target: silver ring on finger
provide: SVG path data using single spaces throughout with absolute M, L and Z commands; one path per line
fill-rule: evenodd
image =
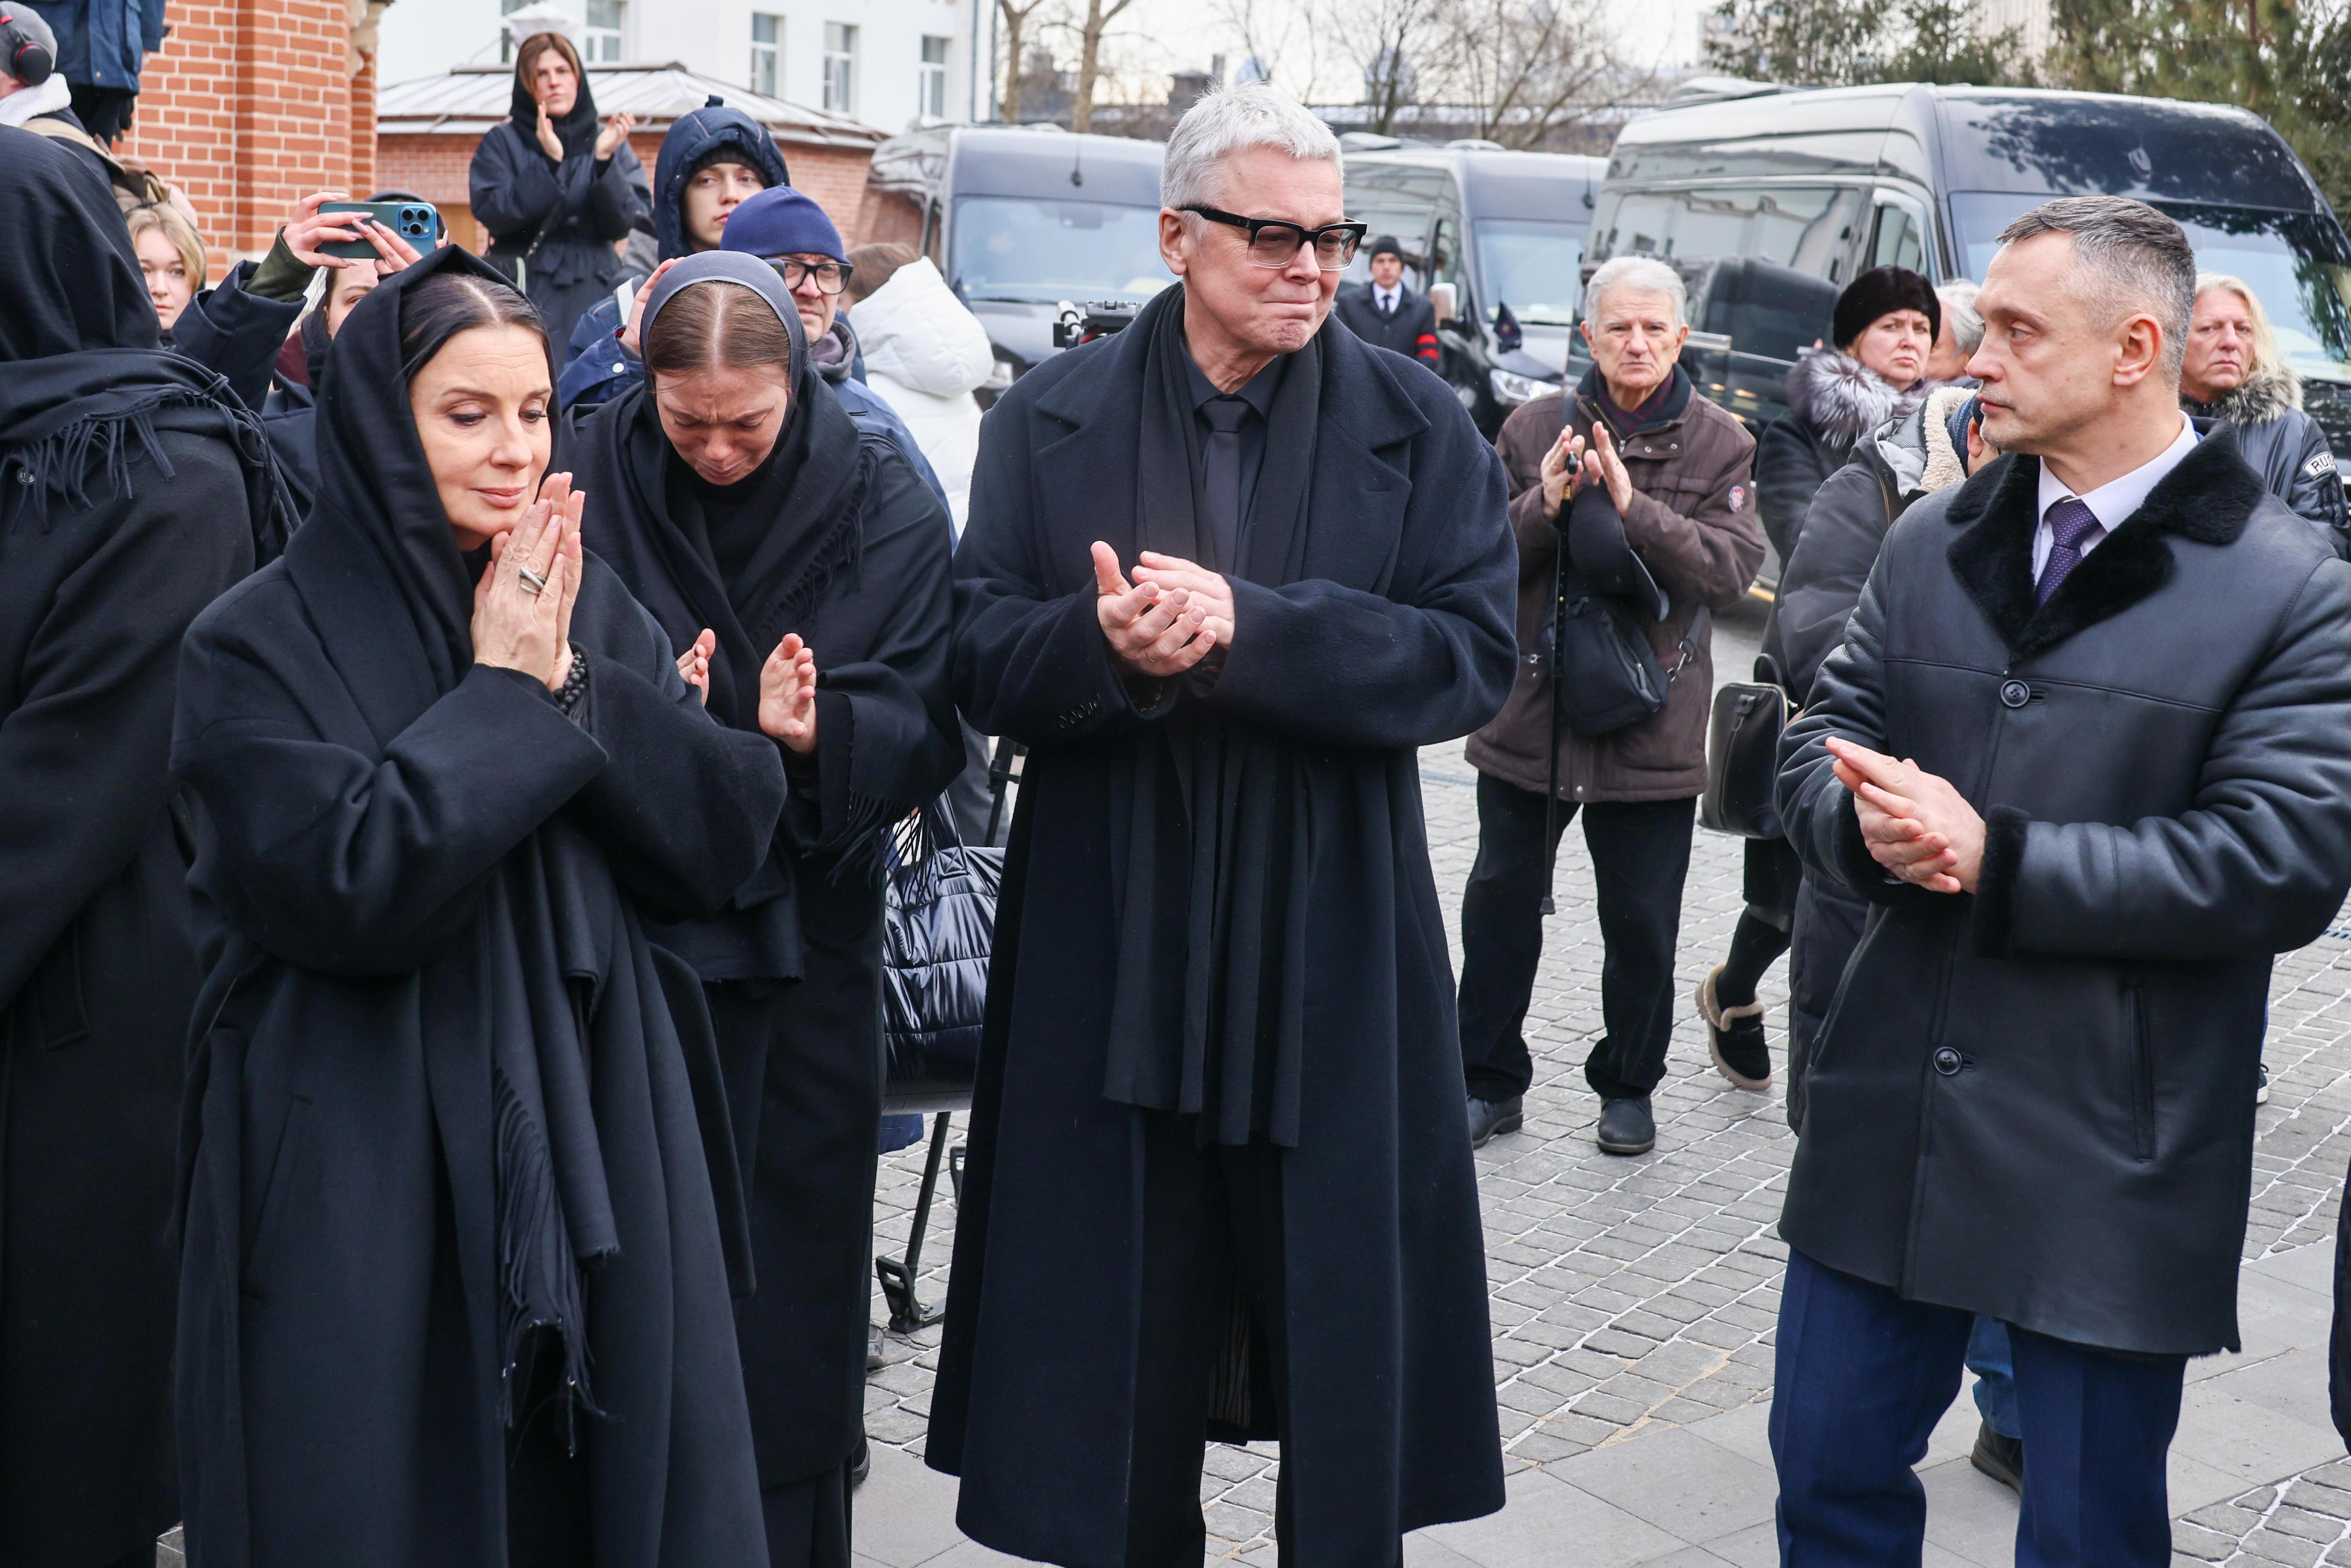
M 548 579 L 527 567 L 517 568 L 518 578 L 526 589 L 532 596 L 537 597 L 546 589 Z

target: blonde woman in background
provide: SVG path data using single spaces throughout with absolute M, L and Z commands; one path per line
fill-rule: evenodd
M 192 224 L 175 208 L 157 203 L 132 208 L 126 219 L 150 299 L 153 305 L 168 348 L 175 323 L 207 277 L 204 245 Z
M 2180 403 L 2202 430 L 2220 422 L 2233 428 L 2244 461 L 2261 476 L 2267 488 L 2298 514 L 2318 526 L 2339 554 L 2346 554 L 2345 498 L 2329 442 L 2314 420 L 2303 411 L 2301 381 L 2287 361 L 2258 298 L 2249 285 L 2234 276 L 2200 272 L 2181 369 Z

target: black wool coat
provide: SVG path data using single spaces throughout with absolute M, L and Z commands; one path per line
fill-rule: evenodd
M 502 246 L 528 246 L 523 275 L 524 289 L 541 315 L 560 362 L 579 319 L 612 290 L 623 274 L 613 243 L 627 237 L 636 221 L 649 213 L 648 183 L 641 162 L 625 141 L 606 160 L 596 160 L 591 147 L 569 153 L 559 165 L 509 120 L 485 132 L 468 170 L 471 212 Z
M 45 522 L 16 517 L 0 533 L 0 873 L 9 914 L 0 924 L 0 1107 L 5 1107 L 5 1174 L 0 1184 L 0 1562 L 65 1568 L 113 1560 L 152 1540 L 178 1518 L 171 1418 L 173 1143 L 187 1022 L 198 980 L 184 883 L 186 866 L 168 765 L 177 643 L 199 611 L 253 568 L 244 477 L 235 454 L 213 435 L 165 429 L 156 438 L 171 476 L 143 453 L 128 466 L 131 492 L 80 509 L 53 506 Z
M 713 661 L 714 719 L 731 706 L 737 737 L 779 752 L 755 722 L 759 666 L 785 632 L 797 632 L 817 653 L 818 747 L 807 761 L 787 756 L 796 784 L 755 872 L 716 916 L 653 928 L 652 939 L 688 961 L 706 983 L 727 1092 L 739 1185 L 747 1196 L 753 1269 L 736 1307 L 762 1486 L 790 1484 L 843 1463 L 862 1438 L 872 1288 L 870 1231 L 883 1091 L 883 890 L 876 867 L 887 822 L 942 790 L 962 760 L 948 678 L 952 531 L 946 510 L 888 441 L 859 434 L 811 371 L 799 377 L 793 437 L 823 444 L 822 466 L 845 481 L 794 485 L 796 506 L 768 523 L 774 531 L 829 530 L 850 553 L 816 556 L 787 605 L 737 598 L 698 525 L 689 530 L 671 509 L 665 470 L 676 465 L 643 386 L 594 411 L 573 446 L 576 481 L 591 496 L 582 529 L 681 651 L 707 625 L 720 634 Z
M 2267 495 L 2225 436 L 2207 437 L 2039 608 L 2031 577 L 2038 460 L 2012 455 L 1913 506 L 1891 530 L 1842 645 L 1829 656 L 1782 750 L 1781 810 L 1807 867 L 1868 897 L 1877 907 L 1813 1051 L 1782 1235 L 1815 1260 L 1927 1301 L 1973 1311 L 2082 1344 L 2176 1355 L 2237 1347 L 2237 1263 L 2246 1225 L 2256 1082 L 2272 957 L 2316 938 L 2351 889 L 2351 575 L 2309 526 Z M 1835 780 L 1823 742 L 1841 735 L 1948 779 L 1988 820 L 1979 891 L 1948 896 L 1886 882 L 1862 844 L 1849 794 Z
M 1442 382 L 1326 323 L 1302 573 L 1281 586 L 1233 578 L 1238 627 L 1221 674 L 1197 702 L 1280 734 L 1296 762 L 1292 874 L 1307 887 L 1299 1003 L 1307 1022 L 1296 1145 L 1280 1150 L 1289 1312 L 1289 1479 L 1302 1568 L 1388 1562 L 1400 1531 L 1503 1505 L 1479 1204 L 1466 1133 L 1451 971 L 1427 855 L 1416 748 L 1468 733 L 1498 710 L 1512 679 L 1515 559 L 1499 462 Z M 1092 1568 L 1123 1563 L 1140 1301 L 1142 1111 L 1104 1096 L 1120 931 L 1118 874 L 1137 765 L 1156 739 L 1113 664 L 1098 624 L 1090 543 L 1102 538 L 1134 562 L 1144 325 L 1024 376 L 989 414 L 956 567 L 956 695 L 974 726 L 1030 746 L 1011 836 L 927 1462 L 962 1478 L 958 1522 L 976 1540 L 1021 1556 Z M 1184 972 L 1181 920 L 1155 957 L 1158 968 Z
M 1400 284 L 1395 309 L 1392 314 L 1382 313 L 1369 282 L 1344 287 L 1334 298 L 1333 313 L 1364 342 L 1433 364 L 1440 358 L 1434 306 L 1430 300 Z

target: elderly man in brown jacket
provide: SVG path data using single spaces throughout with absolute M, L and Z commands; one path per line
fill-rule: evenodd
M 1763 558 L 1750 474 L 1754 441 L 1737 420 L 1700 395 L 1676 361 L 1687 332 L 1684 284 L 1671 267 L 1646 257 L 1604 262 L 1587 285 L 1582 329 L 1596 364 L 1572 393 L 1552 393 L 1520 406 L 1497 437 L 1511 495 L 1509 511 L 1520 549 L 1518 678 L 1503 711 L 1467 744 L 1479 775 L 1479 852 L 1464 895 L 1459 1015 L 1472 1144 L 1520 1127 L 1532 1066 L 1522 1031 L 1541 947 L 1541 909 L 1558 831 L 1580 811 L 1595 872 L 1597 914 L 1605 948 L 1603 985 L 1604 1033 L 1585 1061 L 1585 1078 L 1603 1101 L 1596 1141 L 1609 1154 L 1643 1154 L 1656 1140 L 1648 1096 L 1663 1074 L 1676 998 L 1673 971 L 1696 800 L 1706 782 L 1705 731 L 1712 682 L 1709 630 L 1699 615 L 1732 606 L 1746 591 Z M 1558 590 L 1560 521 L 1578 493 L 1604 484 L 1622 517 L 1626 544 L 1671 604 L 1665 617 L 1627 605 L 1669 677 L 1666 705 L 1653 716 L 1592 739 L 1554 725 L 1551 678 L 1540 656 Z M 1556 743 L 1559 810 L 1547 839 L 1546 800 Z

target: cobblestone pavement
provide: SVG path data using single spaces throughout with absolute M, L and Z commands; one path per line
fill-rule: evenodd
M 1579 1070 L 1599 1026 L 1600 938 L 1592 915 L 1592 866 L 1573 829 L 1560 857 L 1557 900 L 1528 1030 L 1538 1071 L 1522 1133 L 1497 1139 L 1478 1155 L 1488 1245 L 1498 1398 L 1510 1469 L 1576 1478 L 1593 1470 L 1595 1449 L 1626 1449 L 1625 1464 L 1687 1453 L 1700 1466 L 1729 1456 L 1719 1447 L 1688 1448 L 1677 1430 L 1768 1401 L 1783 1249 L 1773 1232 L 1792 1145 L 1779 1095 L 1740 1092 L 1712 1072 L 1688 993 L 1723 953 L 1741 903 L 1740 846 L 1699 831 L 1686 894 L 1678 981 L 1682 1000 L 1668 1077 L 1656 1095 L 1658 1150 L 1630 1161 L 1600 1155 L 1590 1139 L 1598 1107 Z M 2292 1277 L 2298 1325 L 2270 1355 L 2290 1358 L 2299 1442 L 2231 1470 L 2228 1445 L 2177 1462 L 2173 1495 L 2194 1511 L 2178 1525 L 2179 1561 L 2351 1564 L 2351 1465 L 2325 1433 L 2323 1324 L 2311 1342 L 2351 1135 L 2351 932 L 2344 928 L 2278 965 L 2269 1051 L 2273 1097 L 2262 1113 L 2247 1262 Z M 1204 1498 L 1214 1553 L 1271 1564 L 1272 1456 L 1269 1448 L 1211 1447 Z M 1422 773 L 1437 886 L 1452 923 L 1478 838 L 1471 773 L 1456 745 L 1425 753 Z M 868 1426 L 872 1439 L 920 1456 L 938 1332 L 935 1328 L 888 1340 L 889 1362 L 870 1383 Z M 879 1247 L 901 1254 L 924 1151 L 920 1145 L 885 1161 Z M 922 1260 L 925 1300 L 943 1299 L 955 1215 L 945 1180 Z M 1717 1422 L 1705 1434 L 1745 1433 L 1740 1486 L 1770 1487 L 1756 1420 Z M 1983 1481 L 1990 1557 L 1948 1559 L 2007 1562 L 1999 1534 L 2014 1531 L 2009 1495 Z M 1691 1563 L 1768 1561 L 1768 1523 L 1735 1549 L 1715 1544 Z M 1784 964 L 1766 982 L 1776 1056 L 1785 1005 Z M 1719 671 L 1744 674 L 1737 643 L 1750 626 L 1728 629 L 1718 648 Z M 1931 1461 L 1973 1436 L 1973 1417 L 1957 1409 Z M 2245 1365 L 2247 1357 L 2196 1364 L 2199 1377 Z M 2249 1309 L 2248 1359 L 2262 1354 Z M 1721 1477 L 1689 1477 L 1699 1492 Z M 1585 1561 L 1565 1549 L 1550 1562 Z

